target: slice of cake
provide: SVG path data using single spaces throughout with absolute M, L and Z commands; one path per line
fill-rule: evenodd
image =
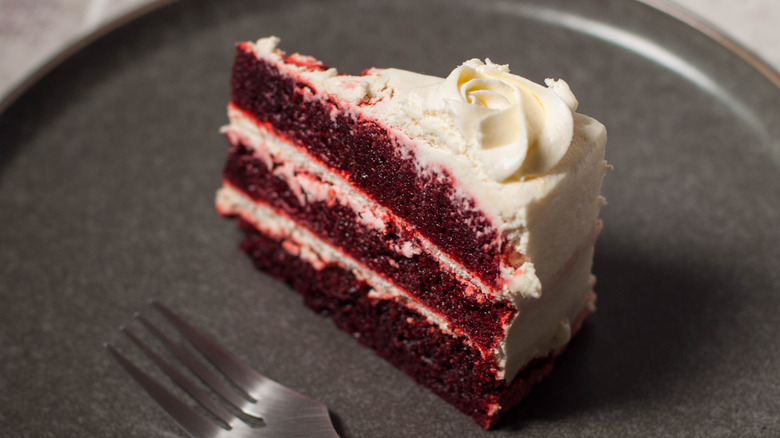
M 231 82 L 230 124 L 223 130 L 231 144 L 216 204 L 222 216 L 236 217 L 245 234 L 242 246 L 259 268 L 292 285 L 311 308 L 327 316 L 367 346 L 487 428 L 524 397 L 532 386 L 551 370 L 553 361 L 594 307 L 592 260 L 594 242 L 600 230 L 601 183 L 608 166 L 604 161 L 605 129 L 599 122 L 575 112 L 577 102 L 565 82 L 548 80 L 545 87 L 509 73 L 508 67 L 474 59 L 458 67 L 445 79 L 394 69 L 371 69 L 358 76 L 343 75 L 310 57 L 278 51 L 276 37 L 238 44 Z

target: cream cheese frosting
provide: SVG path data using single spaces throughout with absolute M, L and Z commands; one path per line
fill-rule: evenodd
M 400 152 L 413 155 L 421 170 L 436 172 L 446 170 L 458 184 L 456 196 L 474 200 L 519 256 L 515 262 L 510 256 L 501 269 L 505 284 L 498 294 L 511 300 L 520 311 L 515 319 L 506 325 L 506 337 L 494 354 L 504 370 L 502 377 L 510 381 L 523 364 L 534 357 L 544 355 L 566 341 L 569 326 L 592 297 L 590 275 L 593 241 L 598 233 L 598 213 L 603 202 L 600 193 L 603 176 L 611 168 L 604 160 L 606 131 L 600 122 L 576 112 L 578 104 L 566 81 L 548 79 L 543 86 L 511 73 L 508 67 L 485 60 L 471 59 L 458 66 L 445 78 L 420 74 L 398 69 L 371 69 L 361 76 L 341 75 L 334 69 L 314 70 L 294 65 L 285 66 L 318 89 L 337 97 L 356 111 L 382 121 L 398 135 Z M 253 47 L 256 56 L 283 63 L 281 52 L 277 51 L 278 37 L 260 39 Z
M 513 302 L 518 309 L 522 309 L 522 318 L 516 318 L 506 325 L 506 335 L 492 354 L 501 368 L 498 377 L 510 380 L 527 361 L 560 346 L 567 335 L 567 329 L 580 313 L 592 284 L 587 281 L 589 276 L 593 241 L 598 233 L 596 228 L 587 233 L 588 238 L 580 242 L 573 255 L 556 245 L 560 252 L 542 250 L 555 241 L 555 236 L 536 233 L 532 237 L 525 232 L 534 262 L 523 265 L 524 275 L 518 277 L 515 287 L 527 293 L 514 295 Z M 307 157 L 292 144 L 267 134 L 246 115 L 234 108 L 229 109 L 231 125 L 223 129 L 227 135 L 238 135 L 255 150 L 255 154 L 270 166 L 269 153 L 318 176 L 333 185 L 325 194 L 317 185 L 300 176 L 307 172 L 277 170 L 291 187 L 298 187 L 306 198 L 313 198 L 336 196 L 339 202 L 347 203 L 380 232 L 384 224 L 381 218 L 389 213 L 354 190 Z M 593 163 L 583 163 L 570 178 L 553 186 L 566 195 L 557 200 L 529 206 L 525 214 L 530 217 L 530 229 L 545 231 L 537 223 L 555 222 L 557 227 L 566 226 L 555 217 L 570 207 L 580 208 L 576 202 L 577 188 L 583 186 L 583 173 L 578 170 L 589 168 Z M 316 267 L 321 259 L 340 260 L 323 244 L 315 244 L 309 238 L 301 248 L 309 248 L 305 254 L 318 254 L 307 261 Z M 481 283 L 435 247 L 423 240 L 424 246 L 452 270 L 477 284 Z M 226 211 L 257 211 L 253 203 L 246 201 L 241 208 L 231 207 L 235 202 L 227 202 L 230 190 L 221 190 L 217 203 Z M 387 299 L 399 299 L 407 305 L 415 302 L 395 288 L 378 287 Z M 448 331 L 446 324 L 439 318 L 420 308 L 433 323 Z M 563 234 L 574 236 L 580 232 L 575 229 L 563 228 Z M 543 257 L 544 255 L 568 258 L 563 263 Z M 372 278 L 372 285 L 377 283 L 372 276 L 363 271 L 360 278 Z M 275 222 L 257 217 L 255 221 L 268 224 Z M 597 193 L 598 187 L 592 187 L 587 191 Z M 535 272 L 534 263 L 540 268 L 541 272 Z M 412 254 L 420 249 L 411 248 Z M 357 269 L 352 264 L 348 269 Z M 591 160 L 600 158 L 596 154 Z
M 524 264 L 505 266 L 502 270 L 507 286 L 504 293 L 511 297 L 515 295 L 538 296 L 540 291 L 532 277 L 538 276 L 543 282 L 566 262 L 565 255 L 574 251 L 589 232 L 597 218 L 600 205 L 598 199 L 602 177 L 611 168 L 603 160 L 607 133 L 602 123 L 576 112 L 577 102 L 566 82 L 549 80 L 546 87 L 511 74 L 506 66 L 472 60 L 456 68 L 446 79 L 399 69 L 371 69 L 361 76 L 341 75 L 336 69 L 314 70 L 294 65 L 285 65 L 311 84 L 337 97 L 404 134 L 407 140 L 399 142 L 399 147 L 407 147 L 422 170 L 435 171 L 445 169 L 460 183 L 455 195 L 467 199 L 474 199 L 516 251 L 524 255 Z M 509 105 L 516 113 L 531 117 L 521 121 L 528 131 L 539 133 L 535 140 L 531 135 L 525 155 L 531 169 L 550 168 L 540 174 L 521 176 L 517 173 L 502 180 L 491 177 L 475 155 L 491 156 L 480 146 L 469 147 L 466 125 L 479 127 L 481 118 L 467 117 L 469 113 L 499 114 L 495 111 L 477 109 L 455 117 L 434 109 L 442 106 L 463 107 L 463 95 L 468 101 L 469 91 L 484 95 L 479 89 L 491 86 L 506 91 L 514 89 L 526 102 L 522 107 Z M 252 47 L 256 56 L 283 63 L 282 52 L 277 51 L 278 37 L 259 39 Z M 465 86 L 473 77 L 471 71 L 509 85 Z M 459 105 L 435 102 L 436 95 L 462 99 Z M 519 145 L 510 144 L 493 148 L 511 154 Z M 518 164 L 519 158 L 510 156 L 506 160 Z M 548 157 L 536 161 L 534 155 Z M 532 163 L 546 162 L 541 168 Z M 569 200 L 575 204 L 568 204 L 561 199 Z M 433 116 L 424 117 L 427 110 Z M 491 101 L 501 100 L 493 95 Z M 507 117 L 506 113 L 495 117 Z M 550 146 L 544 150 L 539 146 Z
M 477 163 L 486 176 L 493 180 L 502 181 L 511 177 L 526 178 L 549 171 L 563 156 L 571 143 L 573 131 L 573 115 L 577 102 L 564 81 L 548 81 L 555 87 L 547 88 L 509 72 L 508 66 L 495 64 L 488 59 L 484 62 L 473 58 L 453 70 L 446 79 L 431 85 L 411 90 L 406 98 L 397 104 L 408 120 L 398 119 L 405 129 L 418 131 L 435 143 L 449 147 L 453 153 L 466 155 Z
M 397 69 L 371 69 L 367 75 L 358 76 L 340 75 L 334 68 L 323 71 L 301 71 L 302 75 L 344 100 L 353 103 L 371 103 L 383 112 L 394 115 L 394 122 L 414 136 L 426 138 L 433 144 L 442 145 L 455 154 L 464 154 L 477 165 L 487 178 L 497 181 L 503 181 L 511 177 L 528 178 L 548 171 L 557 164 L 567 151 L 573 136 L 573 114 L 577 107 L 577 101 L 565 81 L 548 79 L 545 87 L 510 72 L 508 66 L 494 63 L 488 60 L 471 59 L 458 66 L 444 79 Z M 279 57 L 275 50 L 280 40 L 276 36 L 260 39 L 255 45 L 255 53 L 262 57 Z

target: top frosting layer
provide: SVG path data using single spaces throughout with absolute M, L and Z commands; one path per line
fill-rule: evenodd
M 510 73 L 508 66 L 472 59 L 457 67 L 444 79 L 397 69 L 370 69 L 365 76 L 335 75 L 323 81 L 330 92 L 349 102 L 373 104 L 372 112 L 381 113 L 392 121 L 393 125 L 403 129 L 416 138 L 424 138 L 431 144 L 445 148 L 454 154 L 464 156 L 474 163 L 487 179 L 500 182 L 527 178 L 542 174 L 553 168 L 566 153 L 572 141 L 574 121 L 573 116 L 578 102 L 563 80 L 546 80 L 547 87 Z M 331 75 L 330 71 L 317 74 Z
M 565 154 L 572 140 L 573 130 L 573 114 L 578 103 L 565 82 L 548 80 L 548 88 L 511 73 L 508 66 L 472 59 L 453 70 L 446 78 L 418 88 L 411 89 L 406 97 L 396 102 L 401 111 L 408 119 L 406 123 L 396 118 L 409 130 L 447 148 L 457 154 L 464 154 L 479 164 L 486 176 L 495 181 L 502 181 L 512 178 L 525 178 L 541 174 L 553 168 Z M 409 72 L 391 71 L 387 73 L 390 82 L 397 82 L 401 75 L 408 81 Z
M 395 125 L 415 136 L 424 138 L 472 161 L 488 180 L 499 181 L 523 179 L 545 173 L 554 167 L 566 153 L 572 141 L 574 123 L 573 114 L 577 107 L 577 101 L 565 81 L 546 79 L 546 87 L 511 73 L 508 66 L 472 59 L 455 68 L 446 78 L 435 77 L 398 69 L 372 69 L 360 76 L 339 75 L 335 69 L 308 71 L 307 75 L 344 100 L 359 104 L 371 103 L 374 108 L 371 112 L 380 112 L 391 119 Z M 264 57 L 273 56 L 279 38 L 271 37 L 259 40 L 255 46 L 256 53 Z
M 548 80 L 546 87 L 511 74 L 508 68 L 488 61 L 470 60 L 459 66 L 445 78 L 424 75 L 397 69 L 371 69 L 358 76 L 343 75 L 311 58 L 295 54 L 288 56 L 277 48 L 278 38 L 270 37 L 242 46 L 265 61 L 278 64 L 312 88 L 302 87 L 300 93 L 310 92 L 334 102 L 332 116 L 344 113 L 379 123 L 393 138 L 401 156 L 412 156 L 414 165 L 427 175 L 442 176 L 456 183 L 450 198 L 454 205 L 474 206 L 485 215 L 493 227 L 473 227 L 478 234 L 501 236 L 505 257 L 500 257 L 500 290 L 495 291 L 498 296 L 510 299 L 521 312 L 507 325 L 506 340 L 494 353 L 508 380 L 532 357 L 546 354 L 566 338 L 567 329 L 581 311 L 587 292 L 593 242 L 598 231 L 598 213 L 603 201 L 599 196 L 602 179 L 609 167 L 603 160 L 606 137 L 605 127 L 589 117 L 576 113 L 577 102 L 565 82 Z

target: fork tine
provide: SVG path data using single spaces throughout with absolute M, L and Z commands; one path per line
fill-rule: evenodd
M 202 406 L 211 412 L 227 425 L 230 426 L 236 417 L 219 404 L 204 391 L 196 385 L 179 371 L 171 364 L 156 353 L 130 331 L 124 327 L 119 328 L 135 344 L 167 375 L 177 384 L 194 398 Z
M 261 394 L 255 389 L 272 382 L 276 383 L 249 367 L 204 334 L 192 326 L 160 302 L 152 299 L 151 303 L 205 356 L 213 363 L 229 378 L 238 386 L 244 390 L 255 399 L 260 399 Z
M 232 405 L 248 415 L 260 418 L 260 415 L 252 409 L 252 402 L 248 401 L 244 397 L 218 377 L 210 370 L 206 367 L 187 349 L 176 343 L 166 335 L 158 328 L 142 315 L 136 313 L 135 317 L 170 351 L 188 368 L 204 382 L 208 386 Z
M 217 436 L 224 432 L 218 425 L 195 411 L 172 394 L 155 380 L 139 369 L 131 362 L 109 344 L 104 344 L 104 346 L 125 371 L 160 405 L 167 414 L 194 438 L 209 438 Z
M 163 314 L 200 353 L 211 361 L 226 377 L 257 401 L 250 408 L 259 415 L 267 425 L 261 429 L 270 436 L 280 437 L 285 436 L 299 436 L 337 438 L 338 435 L 333 426 L 328 409 L 323 403 L 303 395 L 264 376 L 242 362 L 204 334 L 192 326 L 161 303 L 155 300 L 149 301 Z M 293 432 L 299 429 L 306 432 L 298 435 Z M 291 434 L 281 430 L 289 430 Z

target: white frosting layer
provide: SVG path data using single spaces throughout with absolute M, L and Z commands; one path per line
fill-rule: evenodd
M 587 294 L 593 286 L 587 280 L 590 273 L 590 258 L 593 247 L 585 247 L 560 275 L 550 293 L 538 299 L 530 299 L 522 305 L 523 318 L 517 318 L 507 328 L 508 335 L 492 353 L 500 368 L 498 378 L 509 380 L 532 358 L 542 356 L 564 345 L 568 341 L 570 326 L 582 312 L 583 307 L 592 305 L 592 297 Z M 365 282 L 373 288 L 369 295 L 374 299 L 394 300 L 414 310 L 448 335 L 463 336 L 460 332 L 452 328 L 447 319 L 422 305 L 404 291 L 371 270 L 339 249 L 332 246 L 284 215 L 279 214 L 265 205 L 254 201 L 233 187 L 225 185 L 218 191 L 216 202 L 218 211 L 225 215 L 238 215 L 253 224 L 260 231 L 269 236 L 283 241 L 281 246 L 289 253 L 300 258 L 318 270 L 333 264 L 350 271 L 360 280 Z M 556 299 L 556 295 L 577 296 L 576 301 Z
M 365 114 L 385 124 L 399 139 L 400 153 L 414 157 L 421 172 L 436 172 L 444 168 L 457 183 L 455 197 L 472 199 L 509 243 L 511 251 L 523 256 L 509 255 L 501 267 L 504 286 L 497 293 L 513 301 L 518 309 L 517 317 L 506 326 L 506 339 L 495 353 L 499 364 L 505 368 L 504 378 L 509 379 L 531 358 L 549 353 L 567 339 L 565 332 L 587 300 L 595 225 L 603 200 L 599 195 L 603 176 L 610 168 L 604 161 L 606 132 L 602 124 L 576 112 L 577 102 L 565 81 L 548 81 L 545 87 L 510 74 L 507 67 L 471 59 L 444 79 L 396 69 L 373 69 L 363 76 L 339 75 L 335 69 L 321 71 L 288 64 L 280 68 L 309 82 L 316 91 L 337 96 L 346 110 Z M 255 54 L 272 62 L 283 63 L 281 53 L 276 50 L 277 38 L 262 39 L 252 47 Z
M 503 181 L 509 178 L 526 178 L 547 172 L 559 162 L 569 148 L 573 133 L 573 115 L 578 103 L 565 81 L 548 79 L 545 87 L 524 78 L 510 73 L 508 66 L 472 59 L 456 68 L 444 79 L 397 69 L 371 69 L 372 74 L 360 76 L 339 75 L 335 69 L 313 72 L 301 70 L 301 74 L 308 79 L 321 84 L 330 92 L 349 102 L 374 104 L 379 111 L 394 115 L 393 122 L 416 138 L 424 138 L 434 144 L 447 148 L 451 153 L 465 155 L 476 164 L 479 171 L 490 180 Z M 280 60 L 275 48 L 279 41 L 275 36 L 259 40 L 255 45 L 256 56 Z
M 543 294 L 538 298 L 522 298 L 515 303 L 518 308 L 518 315 L 507 328 L 507 335 L 499 350 L 505 352 L 506 357 L 502 358 L 505 370 L 505 379 L 510 380 L 531 359 L 544 356 L 566 344 L 570 337 L 571 326 L 577 319 L 585 307 L 593 308 L 594 295 L 592 291 L 595 279 L 591 274 L 593 243 L 600 229 L 599 222 L 590 233 L 591 238 L 584 242 L 549 282 L 543 283 Z
M 279 214 L 264 204 L 255 202 L 238 190 L 225 184 L 217 193 L 216 203 L 218 211 L 224 215 L 238 215 L 253 224 L 261 232 L 273 238 L 283 241 L 282 246 L 289 253 L 300 258 L 319 270 L 331 265 L 338 266 L 352 272 L 358 279 L 367 283 L 373 289 L 368 295 L 380 299 L 392 299 L 412 308 L 446 333 L 455 335 L 446 319 L 420 304 L 395 285 L 378 275 L 358 261 L 324 241 L 286 216 Z
M 577 103 L 564 81 L 558 81 L 552 90 L 509 73 L 508 66 L 472 59 L 457 68 L 443 81 L 410 90 L 406 98 L 397 103 L 401 113 L 395 120 L 398 125 L 412 134 L 448 148 L 455 154 L 463 154 L 476 163 L 487 178 L 501 182 L 511 177 L 529 177 L 549 171 L 565 154 L 571 142 L 573 127 L 572 115 Z M 400 75 L 400 71 L 387 71 L 389 76 Z
M 374 202 L 305 152 L 302 148 L 270 132 L 254 123 L 251 117 L 239 109 L 230 106 L 227 111 L 231 123 L 221 130 L 228 135 L 238 135 L 245 144 L 253 149 L 255 154 L 272 170 L 272 157 L 279 161 L 284 161 L 291 167 L 285 172 L 285 166 L 276 167 L 273 171 L 277 177 L 282 177 L 293 190 L 296 195 L 306 200 L 325 200 L 346 206 L 357 212 L 363 224 L 383 235 L 387 232 L 386 223 L 396 222 L 404 229 L 411 228 L 404 220 L 394 215 L 384 207 Z M 447 269 L 484 291 L 491 290 L 480 279 L 474 276 L 423 236 L 417 235 L 414 242 L 408 241 L 398 251 L 409 257 L 424 250 L 429 253 Z M 533 284 L 537 281 L 531 266 L 521 280 Z M 320 182 L 311 181 L 304 173 L 295 172 L 298 168 L 318 177 Z

